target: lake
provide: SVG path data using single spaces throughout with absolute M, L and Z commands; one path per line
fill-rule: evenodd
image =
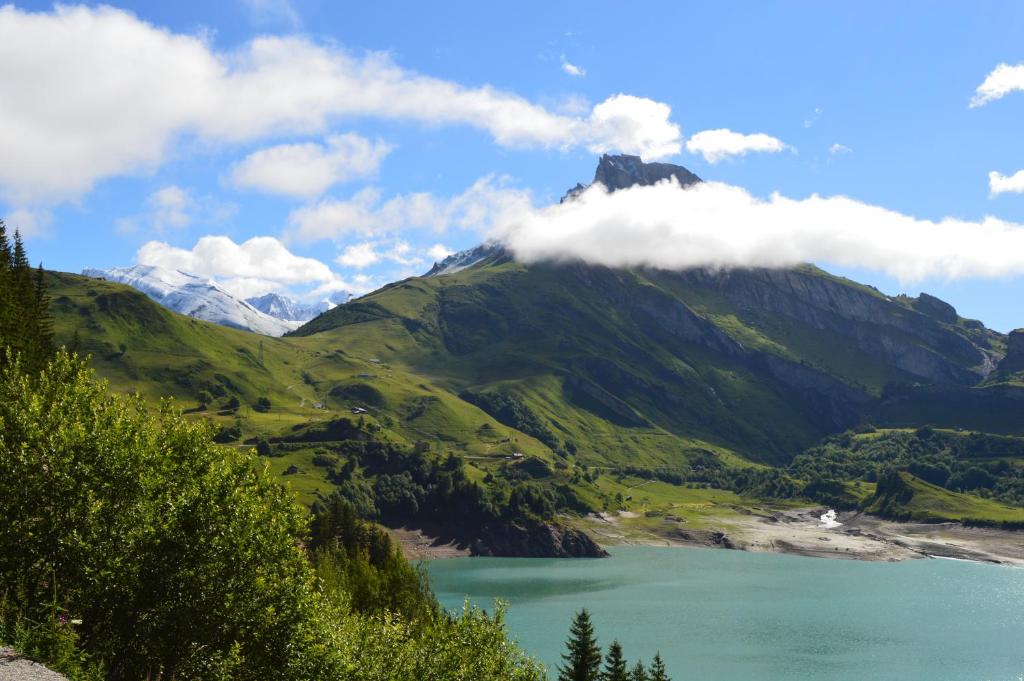
M 707 549 L 620 547 L 607 559 L 531 559 L 461 558 L 433 561 L 428 565 L 432 586 L 445 608 L 460 608 L 465 597 L 491 611 L 495 597 L 509 601 L 508 627 L 524 648 L 548 666 L 550 680 L 563 652 L 571 617 L 581 606 L 590 609 L 602 647 L 618 637 L 630 662 L 639 657 L 647 662 L 659 650 L 674 681 L 897 681 L 1017 681 L 1024 673 L 1024 569 L 940 559 L 879 563 Z

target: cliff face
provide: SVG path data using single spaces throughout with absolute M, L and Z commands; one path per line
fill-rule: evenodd
M 513 557 L 606 557 L 608 553 L 583 532 L 560 524 L 535 522 L 501 524 L 485 531 L 481 537 L 474 542 L 471 548 L 473 555 L 482 556 Z
M 927 382 L 974 385 L 990 371 L 984 346 L 954 325 L 958 318 L 953 307 L 932 297 L 925 307 L 928 314 L 901 305 L 871 289 L 833 278 L 819 271 L 804 269 L 754 269 L 721 271 L 695 270 L 678 274 L 695 287 L 709 289 L 724 296 L 738 309 L 758 316 L 773 315 L 784 317 L 819 331 L 826 331 L 847 340 L 860 351 L 880 359 L 898 369 Z

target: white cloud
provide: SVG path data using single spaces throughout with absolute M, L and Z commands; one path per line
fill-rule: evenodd
M 380 261 L 381 257 L 375 249 L 375 244 L 372 242 L 365 242 L 347 246 L 345 249 L 335 260 L 338 264 L 348 267 L 352 267 L 360 269 L 370 266 Z
M 7 5 L 0 9 L 0 186 L 0 197 L 14 203 L 73 199 L 88 191 L 96 182 L 118 175 L 150 172 L 160 166 L 173 143 L 184 135 L 215 144 L 252 142 L 273 135 L 322 133 L 341 118 L 376 117 L 439 125 L 463 125 L 479 128 L 504 147 L 585 148 L 597 152 L 613 150 L 652 158 L 678 154 L 681 134 L 666 104 L 627 95 L 613 95 L 582 116 L 558 114 L 510 92 L 488 86 L 470 87 L 399 68 L 386 53 L 355 55 L 332 44 L 322 44 L 305 37 L 261 36 L 230 52 L 217 51 L 199 35 L 186 35 L 153 26 L 125 11 L 109 7 L 59 6 L 51 12 L 32 13 Z
M 418 256 L 413 253 L 413 248 L 407 241 L 401 240 L 397 240 L 389 251 L 384 255 L 391 261 L 407 267 L 423 265 L 424 261 L 423 258 Z
M 607 193 L 599 185 L 586 190 L 579 199 L 526 214 L 496 230 L 493 236 L 506 242 L 519 257 L 527 261 L 550 259 L 579 259 L 612 267 L 645 265 L 673 269 L 692 267 L 780 267 L 808 262 L 869 269 L 886 273 L 907 283 L 929 278 L 997 277 L 1024 274 L 1024 226 L 990 217 L 975 222 L 949 218 L 936 221 L 919 219 L 841 196 L 793 199 L 777 194 L 761 200 L 739 187 L 706 181 L 683 190 L 674 182 Z
M 586 71 L 581 67 L 569 62 L 565 55 L 561 55 L 560 62 L 562 71 L 568 75 L 574 77 L 582 77 L 586 75 Z
M 17 231 L 24 237 L 33 237 L 48 236 L 49 228 L 53 221 L 53 214 L 48 209 L 30 208 L 23 207 L 12 210 L 2 217 L 9 232 Z
M 150 218 L 153 226 L 157 231 L 161 231 L 168 227 L 179 228 L 189 225 L 192 219 L 190 212 L 193 205 L 192 199 L 187 191 L 176 185 L 170 185 L 153 192 L 147 199 L 147 206 L 150 210 Z
M 981 85 L 976 88 L 976 92 L 970 103 L 971 108 L 978 107 L 999 99 L 1014 91 L 1024 91 L 1024 63 L 1013 66 L 1002 62 L 991 72 L 987 76 Z
M 322 240 L 337 240 L 351 235 L 378 236 L 407 230 L 420 229 L 442 232 L 450 228 L 486 230 L 532 207 L 529 192 L 509 187 L 507 179 L 488 176 L 478 180 L 465 191 L 456 196 L 443 199 L 428 193 L 401 194 L 382 202 L 380 192 L 371 188 L 363 189 L 347 200 L 328 198 L 314 204 L 296 209 L 288 216 L 287 238 L 306 243 Z
M 816 106 L 814 109 L 812 114 L 805 119 L 803 124 L 805 128 L 809 129 L 815 125 L 820 118 L 823 113 L 824 108 L 820 106 Z
M 437 262 L 439 262 L 443 260 L 454 253 L 451 249 L 440 243 L 436 243 L 427 252 L 427 256 Z
M 686 143 L 687 150 L 691 153 L 702 155 L 707 162 L 714 164 L 731 156 L 743 156 L 750 152 L 757 152 L 776 153 L 790 148 L 778 139 L 762 133 L 750 134 L 737 133 L 728 129 L 713 129 L 699 132 L 693 135 Z
M 298 28 L 301 24 L 301 19 L 297 11 L 289 0 L 241 0 L 254 24 L 261 26 L 279 23 L 293 29 Z
M 830 155 L 837 155 L 844 154 L 852 152 L 852 149 L 849 147 L 840 143 L 835 143 L 830 146 L 829 151 Z
M 995 196 L 1004 193 L 1024 193 L 1024 169 L 1009 176 L 1003 175 L 995 171 L 989 172 L 990 195 Z
M 203 236 L 192 249 L 177 248 L 163 242 L 151 241 L 143 245 L 136 254 L 136 263 L 144 265 L 155 265 L 215 279 L 231 292 L 246 298 L 290 286 L 310 286 L 316 284 L 324 285 L 339 282 L 339 277 L 325 264 L 316 259 L 294 255 L 276 238 L 264 236 L 253 237 L 240 244 L 225 236 Z
M 353 179 L 373 176 L 378 172 L 381 161 L 393 150 L 392 146 L 380 140 L 374 142 L 353 133 L 328 136 L 325 145 L 313 143 L 279 145 L 254 152 L 232 167 L 231 182 L 236 188 L 258 190 L 300 198 L 312 198 L 321 194 L 333 185 Z
M 162 234 L 169 229 L 180 229 L 196 223 L 203 223 L 221 225 L 232 218 L 238 208 L 233 204 L 223 203 L 208 195 L 196 197 L 191 190 L 175 185 L 169 185 L 153 191 L 146 199 L 142 212 L 115 220 L 115 230 L 121 234 L 133 234 L 145 229 Z

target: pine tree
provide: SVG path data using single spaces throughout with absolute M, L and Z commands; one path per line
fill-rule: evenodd
M 667 675 L 665 666 L 660 656 L 660 652 L 656 654 L 652 661 L 649 676 L 649 681 L 671 681 L 670 677 Z
M 11 334 L 12 318 L 13 314 L 12 309 L 13 302 L 11 292 L 11 280 L 10 271 L 13 255 L 4 222 L 0 219 L 0 364 L 4 361 L 3 350 L 2 346 L 6 345 Z
M 41 262 L 36 271 L 34 280 L 33 319 L 33 340 L 29 350 L 32 358 L 31 363 L 34 369 L 41 369 L 54 353 L 53 332 L 53 319 L 50 310 L 50 302 L 45 283 L 45 275 Z
M 626 663 L 620 643 L 615 639 L 610 646 L 605 661 L 605 668 L 601 677 L 602 681 L 629 681 Z
M 559 668 L 559 681 L 598 681 L 601 661 L 601 651 L 595 636 L 589 613 L 586 609 L 582 609 L 574 618 L 570 630 L 570 637 L 567 643 L 568 652 L 563 655 L 564 665 Z
M 629 675 L 629 681 L 650 681 L 648 676 L 647 671 L 642 662 L 638 660 Z

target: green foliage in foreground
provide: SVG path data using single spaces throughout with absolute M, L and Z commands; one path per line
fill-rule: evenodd
M 0 374 L 0 567 L 0 639 L 20 646 L 75 678 L 97 678 L 101 666 L 107 679 L 136 679 L 159 674 L 180 679 L 540 679 L 541 671 L 507 638 L 500 610 L 493 618 L 471 608 L 454 618 L 424 616 L 416 622 L 397 613 L 359 612 L 345 583 L 320 580 L 306 553 L 307 517 L 284 488 L 254 466 L 252 456 L 213 445 L 209 425 L 187 421 L 167 406 L 154 414 L 141 399 L 111 396 L 78 358 L 62 352 L 39 376 L 25 375 L 15 361 Z

